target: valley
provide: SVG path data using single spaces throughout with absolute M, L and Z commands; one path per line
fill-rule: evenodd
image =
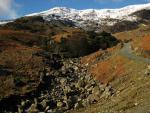
M 57 7 L 43 12 L 31 14 L 25 16 L 9 22 L 2 21 L 0 27 L 0 98 L 0 113 L 80 113 L 149 113 L 150 111 L 150 60 L 150 17 L 149 13 L 150 9 L 150 4 L 128 6 L 120 9 L 109 9 L 93 10 L 95 9 L 79 10 L 62 7 Z

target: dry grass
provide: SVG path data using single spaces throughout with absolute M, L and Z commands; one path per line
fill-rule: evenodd
M 120 56 L 116 56 L 115 53 L 117 53 L 117 51 L 121 49 L 121 45 L 119 43 L 118 45 L 111 48 L 106 49 L 108 50 L 102 51 L 98 51 L 89 55 L 82 57 L 81 61 L 85 64 L 89 64 L 89 69 L 92 74 L 101 82 L 106 83 L 106 84 L 111 81 L 115 78 L 120 76 L 124 76 L 125 72 L 124 66 L 125 62 L 129 61 L 125 58 Z M 107 58 L 109 59 L 104 59 L 103 61 L 99 60 L 101 61 L 97 60 L 97 59 L 102 57 L 104 55 L 105 57 L 105 51 L 106 53 L 111 55 L 111 56 Z
M 78 111 L 72 111 L 69 113 L 102 113 L 100 112 L 109 113 L 113 112 L 118 113 L 147 113 L 149 112 L 150 104 L 150 97 L 149 99 L 150 91 L 149 89 L 150 85 L 150 77 L 145 75 L 144 74 L 148 64 L 143 63 L 141 62 L 129 60 L 129 59 L 116 54 L 117 55 L 112 55 L 110 58 L 103 61 L 98 62 L 91 66 L 90 67 L 90 71 L 95 75 L 97 79 L 105 83 L 109 82 L 112 86 L 115 92 L 115 95 L 108 99 L 103 99 L 98 102 L 100 103 L 87 107 L 89 108 L 81 109 Z M 114 34 L 117 38 L 123 41 L 132 39 L 132 43 L 133 49 L 137 47 L 146 51 L 149 50 L 150 45 L 150 24 L 149 26 L 138 28 L 140 29 L 133 30 L 131 31 Z M 97 55 L 97 54 L 101 54 L 98 52 L 93 54 L 92 54 L 83 58 L 83 61 L 85 61 L 85 63 L 91 62 L 96 59 Z
M 120 56 L 115 56 L 107 60 L 105 60 L 101 62 L 96 63 L 96 64 L 91 67 L 90 72 L 100 81 L 104 83 L 108 83 L 110 82 L 116 78 L 118 78 L 118 77 L 126 75 L 127 72 L 126 71 L 125 65 L 127 61 L 128 63 L 128 59 L 124 58 Z
M 33 80 L 36 85 L 38 85 L 39 78 L 39 74 L 38 73 L 41 69 L 42 66 L 43 68 L 43 62 L 42 57 L 34 56 L 32 56 L 33 53 L 41 50 L 37 47 L 29 47 L 22 45 L 18 43 L 12 42 L 1 41 L 0 44 L 1 51 L 0 54 L 0 82 L 1 80 L 0 87 L 0 95 L 1 97 L 5 97 L 16 93 L 23 94 L 29 91 L 28 87 L 29 88 L 30 86 L 30 90 L 31 90 L 35 87 L 30 84 L 27 84 L 26 83 L 31 80 Z M 16 87 L 14 81 L 16 78 L 20 80 L 26 84 L 22 87 Z M 5 74 L 4 72 L 2 75 L 3 70 L 10 72 Z
M 56 35 L 52 37 L 56 42 L 60 42 L 62 38 L 70 39 L 74 38 L 79 39 L 77 38 L 83 37 L 83 38 L 87 37 L 84 31 L 83 33 L 81 30 L 77 29 L 69 29 L 68 31 L 64 30 L 67 32 L 63 32 L 59 33 Z
M 88 64 L 86 63 L 90 64 L 96 60 L 96 58 L 101 57 L 103 52 L 98 51 L 96 52 L 91 54 L 87 56 L 85 56 L 81 59 L 84 64 Z
M 90 64 L 95 61 L 96 61 L 97 58 L 99 58 L 106 52 L 110 54 L 114 53 L 121 49 L 121 44 L 117 44 L 119 45 L 109 48 L 108 48 L 105 50 L 98 51 L 90 54 L 81 58 L 82 63 L 87 64 L 87 63 Z
M 17 37 L 23 39 L 21 40 L 26 39 L 30 40 L 34 38 L 33 37 L 35 38 L 37 35 L 27 32 L 23 31 L 7 30 L 0 30 L 0 37 Z
M 150 51 L 150 36 L 145 36 L 147 37 L 143 37 L 141 43 L 141 48 L 145 51 Z
M 150 29 L 150 25 L 146 25 L 148 26 L 142 26 L 139 28 L 134 30 L 128 31 L 123 32 L 114 34 L 114 36 L 117 36 L 115 37 L 123 41 L 132 39 L 132 42 L 131 42 L 133 50 L 134 50 L 137 55 L 141 55 L 145 57 L 149 57 L 148 58 L 150 57 L 149 52 L 150 43 L 150 39 L 149 35 L 150 37 L 150 31 L 149 33 Z
M 133 61 L 121 56 L 117 55 L 113 55 L 110 59 L 100 62 L 94 65 L 90 68 L 92 73 L 102 82 L 111 84 L 112 87 L 114 91 L 114 95 L 109 98 L 105 99 L 101 99 L 97 104 L 89 106 L 89 107 L 78 110 L 78 111 L 74 110 L 69 113 L 112 113 L 110 112 L 118 113 L 147 113 L 149 110 L 150 104 L 150 100 L 149 96 L 150 92 L 149 88 L 150 86 L 150 77 L 145 75 L 144 74 L 146 68 L 148 64 L 146 64 L 141 62 Z

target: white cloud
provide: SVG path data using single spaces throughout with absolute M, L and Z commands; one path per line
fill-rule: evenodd
M 0 16 L 5 16 L 11 18 L 17 18 L 18 16 L 17 11 L 16 13 L 16 9 L 18 6 L 15 2 L 14 0 L 0 0 Z

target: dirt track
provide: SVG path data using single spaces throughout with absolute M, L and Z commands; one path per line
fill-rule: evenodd
M 138 56 L 134 54 L 131 48 L 131 47 L 130 43 L 125 43 L 123 48 L 121 49 L 120 54 L 132 60 L 138 61 L 146 63 L 150 63 L 150 59 L 142 57 L 143 56 Z

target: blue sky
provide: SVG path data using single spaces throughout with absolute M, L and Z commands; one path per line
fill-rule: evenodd
M 150 0 L 0 0 L 0 19 L 9 19 L 23 16 L 24 15 L 28 14 L 45 10 L 55 7 L 59 6 L 64 7 L 66 7 L 78 9 L 85 9 L 92 8 L 96 9 L 109 8 L 118 8 L 123 7 L 129 5 L 136 4 L 140 4 L 149 3 L 150 1 Z

